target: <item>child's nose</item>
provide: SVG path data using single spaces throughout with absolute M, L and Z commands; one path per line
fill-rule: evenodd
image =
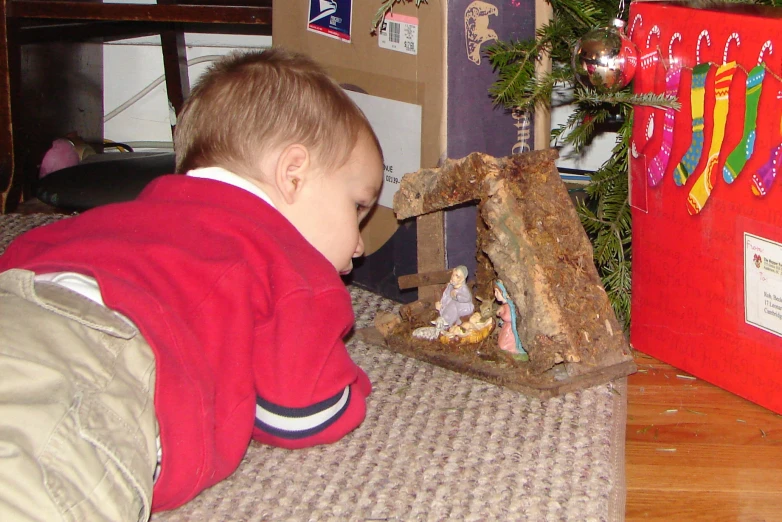
M 359 234 L 358 240 L 354 253 L 352 257 L 356 258 L 357 257 L 361 257 L 364 253 L 364 244 L 362 236 Z

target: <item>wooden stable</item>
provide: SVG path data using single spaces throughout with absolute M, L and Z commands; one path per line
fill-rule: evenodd
M 399 352 L 526 393 L 546 397 L 608 381 L 632 373 L 635 369 L 627 341 L 611 307 L 593 262 L 592 247 L 555 165 L 556 150 L 543 150 L 502 158 L 476 153 L 459 160 L 447 160 L 441 168 L 421 170 L 405 176 L 394 201 L 394 209 L 399 219 L 436 214 L 449 207 L 478 202 L 475 287 L 474 296 L 482 303 L 493 301 L 493 283 L 498 278 L 503 281 L 518 311 L 517 327 L 522 344 L 529 355 L 529 362 L 521 362 L 492 344 L 492 337 L 477 345 L 450 346 L 411 338 L 411 329 L 427 325 L 437 314 L 432 303 L 440 298 L 441 283 L 449 272 L 426 273 L 404 279 L 402 284 L 422 284 L 437 290 L 402 308 L 399 319 L 380 314 L 377 323 L 389 346 Z M 426 249 L 418 255 L 430 255 Z

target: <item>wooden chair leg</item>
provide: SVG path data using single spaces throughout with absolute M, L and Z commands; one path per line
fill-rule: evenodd
M 163 55 L 164 70 L 166 79 L 166 84 L 169 102 L 174 109 L 177 116 L 180 112 L 184 101 L 189 95 L 190 88 L 184 32 L 177 30 L 170 30 L 161 33 L 161 43 Z
M 9 39 L 9 31 L 7 13 L 7 0 L 0 0 L 0 41 L 7 42 L 0 52 L 0 213 L 4 214 L 15 209 L 20 196 L 20 185 L 14 177 L 14 149 L 12 113 L 11 108 L 12 90 L 12 74 L 18 65 L 18 58 L 14 58 L 14 52 L 18 50 Z
M 180 29 L 179 24 L 173 24 L 172 29 L 161 32 L 161 45 L 163 54 L 164 74 L 165 72 L 167 93 L 170 107 L 173 107 L 175 114 L 179 115 L 185 100 L 189 96 L 190 88 L 184 32 Z M 178 0 L 158 0 L 158 4 L 177 4 Z M 172 134 L 174 129 L 172 124 Z

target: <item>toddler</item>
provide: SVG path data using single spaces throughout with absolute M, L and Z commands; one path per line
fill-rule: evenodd
M 341 278 L 364 251 L 358 225 L 376 202 L 382 183 L 383 158 L 379 143 L 363 113 L 321 67 L 305 57 L 276 49 L 231 56 L 213 65 L 198 82 L 180 115 L 174 135 L 178 174 L 157 178 L 134 201 L 104 206 L 23 234 L 0 256 L 0 520 L 147 520 L 151 512 L 176 508 L 234 472 L 251 440 L 290 449 L 335 442 L 362 422 L 371 385 L 365 373 L 351 360 L 342 341 L 354 322 L 350 296 Z

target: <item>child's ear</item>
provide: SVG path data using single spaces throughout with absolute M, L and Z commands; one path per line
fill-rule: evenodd
M 311 158 L 307 147 L 301 144 L 292 144 L 284 148 L 280 154 L 277 164 L 275 174 L 275 181 L 277 188 L 287 204 L 292 204 L 302 186 L 302 182 L 311 166 Z

